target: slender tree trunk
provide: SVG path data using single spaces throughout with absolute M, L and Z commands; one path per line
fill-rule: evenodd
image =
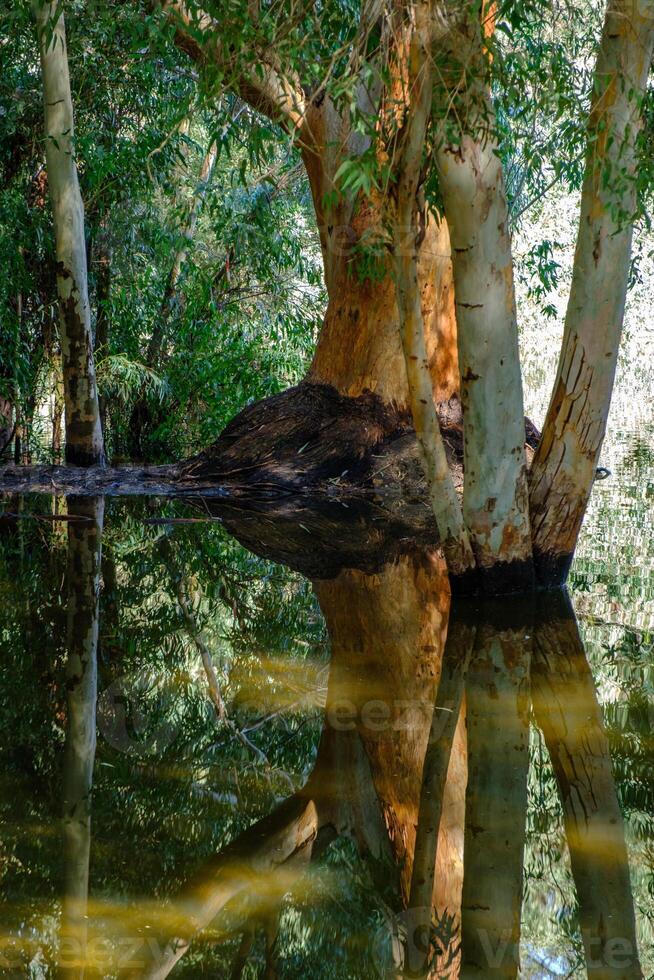
M 99 621 L 99 591 L 104 498 L 71 498 L 67 499 L 69 516 L 80 518 L 80 523 L 72 521 L 68 525 L 68 552 L 67 575 L 68 580 L 66 689 L 67 693 L 67 724 L 64 754 L 63 788 L 64 897 L 62 914 L 59 975 L 67 980 L 84 977 L 87 939 L 87 910 L 91 832 L 91 797 L 96 744 L 97 648 Z
M 10 398 L 0 395 L 0 460 L 8 450 L 15 433 L 14 412 L 14 407 Z
M 54 464 L 60 464 L 62 460 L 63 434 L 65 403 L 64 381 L 61 355 L 59 351 L 54 351 L 52 357 L 53 396 L 52 401 L 52 456 Z
M 654 13 L 650 4 L 632 0 L 609 0 L 596 66 L 588 131 L 588 144 L 578 237 L 562 347 L 554 388 L 541 439 L 530 473 L 533 538 L 538 575 L 543 585 L 555 586 L 565 582 L 593 483 L 606 426 L 619 349 L 629 272 L 634 212 L 637 207 L 637 164 L 636 143 L 642 122 L 641 110 L 650 68 L 654 38 Z
M 579 915 L 589 980 L 640 980 L 642 973 L 639 963 L 634 910 L 623 821 L 616 793 L 609 750 L 591 671 L 587 662 L 573 609 L 566 594 L 560 593 L 543 602 L 535 629 L 535 653 L 532 672 L 532 692 L 536 722 L 542 731 L 553 766 L 564 815 L 566 834 L 579 906 Z
M 461 713 L 465 684 L 465 677 L 475 640 L 476 625 L 459 618 L 457 608 L 451 608 L 447 636 L 438 688 L 424 762 L 414 856 L 408 907 L 411 914 L 404 959 L 404 972 L 411 977 L 428 977 L 433 953 L 429 938 L 432 931 L 434 879 L 438 858 L 438 846 L 446 784 L 454 738 Z M 446 969 L 455 955 L 455 950 L 443 944 L 439 957 L 442 968 Z
M 404 140 L 398 165 L 400 177 L 396 188 L 397 214 L 395 225 L 394 258 L 397 303 L 400 321 L 399 328 L 403 348 L 410 406 L 415 430 L 422 452 L 430 498 L 452 582 L 467 580 L 475 562 L 463 515 L 450 470 L 435 406 L 425 340 L 425 329 L 418 277 L 418 242 L 421 236 L 418 197 L 424 145 L 431 112 L 433 84 L 432 67 L 432 32 L 431 6 L 428 0 L 419 0 L 412 8 L 414 23 L 409 43 L 407 94 L 408 117 L 404 127 Z M 422 224 L 430 220 L 423 204 Z
M 469 755 L 466 803 L 464 855 L 465 859 L 461 920 L 462 963 L 461 980 L 476 978 L 515 978 L 518 974 L 527 791 L 530 698 L 529 693 L 531 619 L 528 610 L 521 626 L 503 605 L 483 610 L 466 684 L 468 751 Z
M 484 85 L 486 67 L 478 8 L 465 11 L 466 23 L 453 29 L 447 43 L 447 60 L 435 104 L 447 106 L 456 97 L 448 82 L 452 77 L 459 86 L 462 73 L 474 77 L 462 99 L 466 114 L 464 129 L 454 139 L 446 131 L 455 121 L 446 113 L 440 121 L 436 157 L 440 187 L 450 228 L 454 275 L 459 361 L 464 427 L 464 478 L 463 513 L 480 569 L 484 590 L 492 593 L 530 590 L 533 579 L 525 452 L 524 414 L 508 210 L 502 167 L 491 130 L 494 124 L 493 109 Z
M 187 259 L 189 246 L 192 241 L 200 212 L 213 175 L 218 150 L 217 143 L 213 140 L 203 159 L 198 176 L 198 181 L 185 219 L 179 231 L 181 242 L 176 251 L 168 277 L 158 317 L 154 325 L 147 349 L 145 361 L 146 365 L 151 368 L 155 367 L 162 351 L 166 336 L 167 327 L 179 301 L 179 284 L 183 267 Z
M 103 447 L 95 376 L 87 275 L 87 262 L 84 231 L 84 212 L 74 154 L 73 114 L 67 56 L 64 16 L 59 4 L 34 0 L 33 7 L 36 20 L 43 81 L 46 152 L 49 191 L 53 212 L 57 267 L 57 286 L 66 412 L 66 461 L 80 465 L 94 465 L 103 463 Z
M 105 227 L 101 233 L 101 239 L 96 251 L 97 278 L 96 295 L 96 324 L 95 349 L 100 352 L 101 358 L 106 358 L 109 353 L 110 309 L 113 249 L 109 240 L 109 233 Z M 98 393 L 100 418 L 104 445 L 106 444 L 107 399 Z

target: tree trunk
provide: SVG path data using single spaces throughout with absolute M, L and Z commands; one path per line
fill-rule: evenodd
M 14 407 L 10 398 L 0 395 L 0 460 L 8 450 L 13 439 L 15 430 L 14 415 Z
M 60 4 L 35 0 L 33 5 L 36 21 L 43 81 L 46 152 L 49 191 L 53 212 L 57 267 L 57 285 L 66 413 L 66 461 L 80 465 L 94 465 L 103 463 L 103 447 L 94 366 L 87 275 L 87 262 L 84 231 L 84 213 L 74 155 L 73 115 L 67 57 L 64 17 Z
M 461 714 L 465 685 L 465 677 L 475 640 L 476 626 L 459 617 L 456 608 L 451 608 L 448 630 L 437 694 L 422 772 L 422 782 L 408 907 L 411 915 L 404 958 L 404 970 L 411 977 L 428 977 L 434 955 L 432 936 L 434 878 L 438 859 L 438 845 L 446 787 L 453 742 Z M 449 945 L 442 942 L 438 952 L 437 969 L 447 970 L 456 956 L 456 943 L 454 939 Z
M 447 54 L 441 74 L 443 84 L 437 88 L 436 105 L 444 110 L 438 123 L 436 160 L 440 187 L 449 224 L 452 246 L 461 391 L 464 427 L 464 476 L 463 511 L 485 590 L 492 594 L 529 590 L 533 583 L 524 434 L 524 415 L 508 209 L 502 168 L 492 130 L 495 115 L 484 85 L 486 69 L 478 7 L 464 12 L 465 24 L 453 27 L 445 43 Z M 447 130 L 457 123 L 447 110 L 457 95 L 448 83 L 452 75 L 459 86 L 461 73 L 471 80 L 463 96 L 466 128 L 453 136 Z
M 167 326 L 179 300 L 179 292 L 178 288 L 183 267 L 187 259 L 189 246 L 192 241 L 200 212 L 211 181 L 218 151 L 217 143 L 213 141 L 206 152 L 201 165 L 196 186 L 185 218 L 179 230 L 180 243 L 175 252 L 165 289 L 158 318 L 155 323 L 147 348 L 145 362 L 147 367 L 154 368 L 160 356 L 166 337 Z
M 568 597 L 563 592 L 542 603 L 534 635 L 535 651 L 532 673 L 533 704 L 537 724 L 541 728 L 554 770 L 564 815 L 566 834 L 579 907 L 579 916 L 589 980 L 640 980 L 642 973 L 639 963 L 634 911 L 623 822 L 615 788 L 610 755 L 592 675 L 586 659 L 575 616 Z
M 63 820 L 64 874 L 59 975 L 69 980 L 83 977 L 85 972 L 87 930 L 87 913 L 91 827 L 91 797 L 96 744 L 97 654 L 101 550 L 104 498 L 72 498 L 68 499 L 68 515 L 81 518 L 81 523 L 68 523 L 68 551 L 67 664 L 66 668 L 67 720 L 63 776 Z
M 110 312 L 112 268 L 113 249 L 109 240 L 108 229 L 102 228 L 100 242 L 96 250 L 96 262 L 97 266 L 96 281 L 96 314 L 95 349 L 100 352 L 100 358 L 106 358 L 109 352 Z M 98 394 L 100 418 L 104 445 L 106 446 L 107 398 Z
M 474 568 L 475 562 L 460 503 L 451 474 L 435 405 L 425 341 L 425 326 L 419 285 L 417 252 L 423 226 L 430 220 L 424 202 L 421 210 L 417 200 L 423 161 L 423 151 L 431 111 L 433 88 L 432 61 L 432 25 L 430 3 L 421 0 L 413 6 L 414 23 L 409 42 L 407 89 L 407 116 L 403 129 L 404 136 L 397 165 L 399 177 L 395 190 L 397 209 L 393 250 L 400 335 L 404 353 L 409 399 L 414 427 L 422 453 L 429 494 L 452 583 L 467 579 Z
M 651 62 L 654 39 L 654 17 L 650 5 L 631 0 L 609 0 L 595 71 L 579 229 L 562 348 L 552 395 L 541 440 L 529 477 L 535 561 L 540 582 L 547 587 L 565 583 L 592 487 L 605 431 L 619 350 L 629 272 L 634 212 L 637 208 L 637 138 L 642 124 L 641 111 Z

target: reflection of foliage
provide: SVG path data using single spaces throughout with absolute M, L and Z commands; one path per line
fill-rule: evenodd
M 151 512 L 148 503 L 128 507 L 109 503 L 105 523 L 103 620 L 99 653 L 100 690 L 108 688 L 118 677 L 137 682 L 135 695 L 147 724 L 128 729 L 135 751 L 124 752 L 100 736 L 95 765 L 91 896 L 95 902 L 124 904 L 127 918 L 131 903 L 144 893 L 159 896 L 175 892 L 204 859 L 269 810 L 303 780 L 314 756 L 321 715 L 311 683 L 320 683 L 320 664 L 325 661 L 322 627 L 310 590 L 294 575 L 249 556 L 214 523 L 175 528 L 169 536 L 176 564 L 195 580 L 199 597 L 194 612 L 211 648 L 222 680 L 229 718 L 238 728 L 252 726 L 247 738 L 265 749 L 266 763 L 218 723 L 207 696 L 204 673 L 174 597 L 174 585 L 160 548 L 162 528 L 141 523 Z M 0 524 L 0 592 L 5 610 L 1 636 L 0 725 L 16 737 L 2 743 L 3 794 L 0 815 L 3 842 L 2 885 L 11 917 L 5 916 L 4 929 L 25 920 L 35 932 L 30 943 L 45 942 L 48 959 L 52 954 L 42 915 L 56 921 L 56 905 L 50 905 L 59 888 L 61 855 L 55 830 L 60 809 L 59 777 L 65 715 L 62 665 L 65 642 L 65 594 L 60 593 L 66 556 L 65 535 L 48 523 L 27 519 L 13 526 Z M 289 678 L 304 676 L 299 664 L 308 665 L 309 686 L 303 694 L 285 684 L 285 664 L 293 664 Z M 152 745 L 147 744 L 152 731 L 167 735 Z M 28 504 L 25 514 L 41 511 L 42 502 Z M 178 513 L 180 508 L 169 504 L 156 510 Z M 193 956 L 185 968 L 193 976 Z M 128 714 L 136 703 L 128 697 Z M 237 637 L 238 671 L 234 670 Z

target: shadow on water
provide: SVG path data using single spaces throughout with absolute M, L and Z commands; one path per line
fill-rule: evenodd
M 201 618 L 202 556 L 187 548 L 184 563 L 174 545 L 183 528 L 149 525 L 160 564 L 148 572 L 151 596 L 144 594 L 127 640 L 119 639 L 117 599 L 127 573 L 116 562 L 146 565 L 146 545 L 124 527 L 107 525 L 111 551 L 102 555 L 103 498 L 67 498 L 67 532 L 52 530 L 39 572 L 53 597 L 36 616 L 7 608 L 6 636 L 22 642 L 20 657 L 33 658 L 42 739 L 6 731 L 5 800 L 2 821 L 39 838 L 39 846 L 18 848 L 1 865 L 6 906 L 1 953 L 6 976 L 119 977 L 213 976 L 238 977 L 448 977 L 587 976 L 594 979 L 641 977 L 625 830 L 593 677 L 568 595 L 451 605 L 444 564 L 430 540 L 364 506 L 291 510 L 228 508 L 216 500 L 203 507 L 250 550 L 299 570 L 310 579 L 328 632 L 331 658 L 306 686 L 327 687 L 312 739 L 297 749 L 294 774 L 281 777 L 269 759 L 303 729 L 279 729 L 255 741 L 264 723 L 235 723 Z M 170 800 L 153 789 L 147 798 L 130 789 L 130 779 L 148 781 L 161 761 L 168 779 L 185 686 L 179 688 L 148 727 L 120 683 L 121 657 L 153 621 L 161 648 L 172 630 L 151 581 L 169 572 L 168 606 L 195 657 L 194 685 L 204 692 L 196 725 L 222 733 L 211 761 L 214 772 L 257 766 L 273 789 L 262 807 L 255 781 L 238 796 L 208 786 L 199 734 L 185 744 L 175 777 L 179 788 L 214 805 L 204 816 L 220 839 L 194 847 L 194 835 L 181 824 L 173 831 L 185 845 L 161 855 L 159 884 L 152 884 L 144 857 L 141 897 L 120 888 L 120 868 L 142 860 L 133 838 L 94 841 L 95 826 L 109 825 L 118 836 L 137 808 L 147 811 L 143 827 L 175 822 Z M 525 859 L 529 808 L 538 810 L 529 788 L 535 738 L 549 754 L 576 903 L 567 952 L 538 951 L 520 935 L 526 907 Z M 0 528 L 0 545 L 27 574 L 15 594 L 29 605 L 27 581 L 38 541 L 15 523 Z M 223 556 L 203 577 L 219 577 L 222 607 L 238 601 L 228 588 Z M 116 752 L 96 760 L 96 727 Z M 61 835 L 34 827 L 62 812 Z M 39 788 L 39 772 L 49 757 L 55 777 Z M 103 766 L 123 771 L 108 794 Z M 92 783 L 102 780 L 101 807 L 92 801 Z M 44 811 L 33 805 L 32 795 L 50 792 Z M 337 949 L 346 921 L 351 927 L 348 948 Z M 49 675 L 48 653 L 62 664 L 59 676 Z M 27 694 L 17 686 L 4 695 L 20 702 Z M 5 567 L 2 580 L 5 600 L 13 572 Z M 148 746 L 147 758 L 131 749 L 137 739 Z M 98 701 L 98 663 L 106 684 Z M 67 649 L 57 652 L 57 637 L 65 632 Z M 541 971 L 525 972 L 533 953 Z M 581 961 L 570 960 L 575 943 Z M 311 665 L 300 660 L 298 676 Z

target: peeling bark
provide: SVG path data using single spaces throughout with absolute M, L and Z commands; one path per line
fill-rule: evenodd
M 78 465 L 103 464 L 104 456 L 95 373 L 88 292 L 87 261 L 84 230 L 84 212 L 74 154 L 73 112 L 68 68 L 64 17 L 60 4 L 34 0 L 33 8 L 36 21 L 43 81 L 46 155 L 49 193 L 53 211 L 56 255 L 57 290 L 59 306 L 59 328 L 63 365 L 66 418 L 66 461 Z
M 463 13 L 463 23 L 453 23 L 443 49 L 446 53 L 435 109 L 444 108 L 437 135 L 436 163 L 452 245 L 461 390 L 464 422 L 464 477 L 463 512 L 486 592 L 528 591 L 533 581 L 523 425 L 524 412 L 507 201 L 503 174 L 493 130 L 495 124 L 492 103 L 484 87 L 487 74 L 481 27 L 476 9 Z M 446 108 L 456 99 L 461 77 L 472 78 L 461 98 L 465 127 L 453 138 L 447 129 L 456 123 Z M 453 21 L 462 17 L 455 4 L 449 14 Z
M 618 355 L 629 274 L 633 221 L 637 206 L 636 181 L 637 169 L 636 140 L 642 124 L 641 108 L 650 68 L 654 41 L 654 16 L 651 5 L 633 0 L 609 0 L 595 71 L 579 229 L 563 341 L 555 382 L 542 437 L 530 474 L 530 496 L 534 549 L 539 579 L 547 587 L 560 585 L 566 580 L 593 483 L 605 432 Z

